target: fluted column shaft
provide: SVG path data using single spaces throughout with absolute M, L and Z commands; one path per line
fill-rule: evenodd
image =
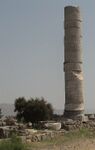
M 67 6 L 66 8 L 65 6 L 64 15 L 65 13 L 64 18 L 65 18 L 64 25 L 65 32 L 64 41 L 64 63 L 65 81 L 65 105 L 64 116 L 71 118 L 78 115 L 82 115 L 84 110 L 84 103 L 83 86 L 83 77 L 82 60 L 82 20 L 80 15 L 80 11 L 79 7 Z

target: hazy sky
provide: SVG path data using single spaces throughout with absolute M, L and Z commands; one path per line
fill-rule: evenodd
M 64 45 L 63 43 L 64 33 L 63 23 L 64 19 L 64 7 L 67 5 L 76 5 L 80 6 L 83 19 L 83 45 L 84 53 L 83 51 L 84 59 L 83 57 L 84 67 L 84 83 L 85 101 L 85 105 L 86 109 L 95 109 L 95 4 L 94 0 L 49 0 L 0 0 L 0 102 L 14 103 L 15 98 L 21 96 L 25 96 L 26 98 L 33 97 L 39 97 L 43 96 L 48 102 L 52 103 L 54 107 L 62 109 L 64 106 L 64 78 L 63 67 Z

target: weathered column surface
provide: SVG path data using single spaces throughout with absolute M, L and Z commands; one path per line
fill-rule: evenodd
M 68 118 L 73 118 L 82 115 L 84 111 L 84 104 L 83 87 L 83 77 L 82 60 L 82 32 L 81 27 L 82 21 L 80 13 L 80 11 L 79 7 L 67 6 L 64 10 L 64 19 L 65 17 L 64 26 L 65 31 L 64 44 L 64 58 L 65 62 L 64 63 L 65 81 L 65 105 L 64 116 Z

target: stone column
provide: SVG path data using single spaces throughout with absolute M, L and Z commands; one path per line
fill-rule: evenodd
M 80 11 L 79 7 L 67 6 L 64 10 L 64 20 L 65 18 L 64 25 L 65 32 L 64 41 L 64 63 L 65 81 L 65 105 L 64 116 L 68 118 L 75 118 L 82 115 L 84 111 L 84 104 L 83 87 L 83 77 L 82 60 L 82 25 L 82 21 L 80 13 Z

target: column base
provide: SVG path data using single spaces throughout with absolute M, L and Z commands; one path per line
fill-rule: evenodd
M 81 117 L 84 116 L 84 110 L 83 110 L 69 111 L 65 110 L 63 115 L 64 117 L 64 118 L 76 120 Z

